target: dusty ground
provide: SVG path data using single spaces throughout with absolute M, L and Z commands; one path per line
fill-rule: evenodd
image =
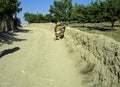
M 30 32 L 26 33 L 17 33 L 18 35 L 17 37 L 26 39 L 26 41 L 19 42 L 15 42 L 11 45 L 4 45 L 0 47 L 0 51 L 6 49 L 12 49 L 12 50 L 16 49 L 15 52 L 10 53 L 0 58 L 0 87 L 84 87 L 82 86 L 81 85 L 81 77 L 79 73 L 77 71 L 75 67 L 75 62 L 73 59 L 74 56 L 71 56 L 69 51 L 68 50 L 65 45 L 65 39 L 60 40 L 56 41 L 54 39 L 54 34 L 52 25 L 50 26 L 45 25 L 47 26 L 41 24 L 40 26 L 28 26 L 24 28 L 27 29 L 31 30 Z

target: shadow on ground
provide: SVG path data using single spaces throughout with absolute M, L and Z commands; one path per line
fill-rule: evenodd
M 77 28 L 86 28 L 90 30 L 94 30 L 105 31 L 111 31 L 116 30 L 108 26 L 101 27 L 95 26 L 72 26 L 70 27 Z
M 105 31 L 111 31 L 115 30 L 115 29 L 108 27 L 99 27 L 95 26 L 97 27 L 86 27 L 90 30 L 94 30 Z
M 12 53 L 16 52 L 17 51 L 21 49 L 19 47 L 15 47 L 11 49 L 7 49 L 1 52 L 0 53 L 0 58 L 1 58 L 6 55 Z
M 27 33 L 32 30 L 24 29 L 17 28 L 17 30 L 16 28 L 14 32 L 16 32 Z
M 6 44 L 12 44 L 13 41 L 25 41 L 27 39 L 23 39 L 15 37 L 16 36 L 18 35 L 16 34 L 17 32 L 22 33 L 27 33 L 31 30 L 23 29 L 16 29 L 13 33 L 7 32 L 1 32 L 0 35 L 0 43 L 3 44 L 1 43 Z
M 23 29 L 17 29 L 13 32 L 0 32 L 0 46 L 4 44 L 9 44 L 9 45 L 13 43 L 15 41 L 16 42 L 17 41 L 18 42 L 25 41 L 28 39 L 23 39 L 15 37 L 18 36 L 17 33 L 27 33 L 31 30 Z M 7 49 L 5 50 L 0 52 L 0 58 L 10 53 L 12 53 L 21 49 L 18 47 L 16 47 L 11 49 Z
M 5 33 L 0 33 L 0 43 L 8 44 L 12 44 L 13 41 L 25 41 L 26 39 L 15 38 L 17 37 L 14 37 L 18 35 L 11 33 L 7 33 L 3 32 Z

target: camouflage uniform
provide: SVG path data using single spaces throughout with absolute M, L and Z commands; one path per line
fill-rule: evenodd
M 57 23 L 57 25 L 55 27 L 55 32 L 56 40 L 58 40 L 62 38 L 64 38 L 65 26 L 65 24 L 61 23 Z

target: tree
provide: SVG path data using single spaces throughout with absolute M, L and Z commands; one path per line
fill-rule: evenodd
M 46 15 L 45 17 L 44 15 L 39 13 L 37 14 L 29 13 L 25 13 L 24 16 L 25 20 L 30 24 L 31 23 L 39 23 L 46 22 L 46 17 L 45 19 Z
M 72 6 L 72 1 L 70 0 L 66 0 L 64 1 L 65 5 L 65 9 L 66 7 L 65 12 L 65 19 L 64 17 L 65 21 L 70 21 L 70 18 L 73 5 Z
M 94 2 L 91 2 L 91 3 L 89 7 L 89 15 L 91 15 L 91 18 L 92 22 L 96 22 L 94 23 L 98 22 L 101 22 L 103 17 L 102 16 L 101 12 L 103 11 L 100 9 L 100 4 L 98 0 Z
M 20 18 L 16 17 L 15 19 L 14 17 L 14 24 L 15 28 L 20 27 L 21 26 L 21 22 Z
M 46 14 L 45 17 L 46 22 L 52 22 L 53 16 L 50 14 Z
M 35 19 L 34 23 L 41 23 L 45 22 L 45 18 L 43 14 L 37 13 L 39 14 L 34 15 L 36 20 Z
M 50 6 L 50 10 L 49 10 L 51 14 L 57 18 L 56 22 L 57 21 L 68 21 L 71 14 L 70 15 L 71 11 L 70 13 L 72 7 L 72 3 L 71 0 L 61 0 L 59 1 L 55 0 L 53 5 Z
M 115 23 L 115 21 L 117 21 L 120 17 L 120 0 L 106 0 L 106 2 L 101 2 L 101 5 L 105 7 L 104 8 L 103 13 L 104 11 L 103 15 L 104 13 L 104 18 L 109 21 L 111 22 L 111 28 L 113 28 Z
M 70 16 L 71 20 L 71 21 L 84 22 L 85 20 L 85 15 L 86 15 L 85 11 L 86 9 L 84 5 L 80 4 L 75 4 L 75 6 L 73 6 L 73 8 L 71 12 L 71 18 Z
M 1 30 L 4 31 L 13 31 L 14 29 L 14 18 L 13 17 L 16 13 L 21 11 L 23 9 L 18 6 L 20 6 L 20 2 L 17 1 L 19 0 L 0 0 L 0 10 L 1 24 Z
M 120 13 L 119 15 L 120 11 L 120 0 L 103 0 L 105 1 L 101 0 L 96 0 L 95 2 L 91 2 L 90 5 L 87 6 L 86 9 L 87 7 L 86 13 L 87 17 L 84 18 L 87 18 L 89 21 L 97 23 L 95 22 L 102 22 L 103 20 L 106 21 L 112 22 L 111 23 L 111 28 L 113 28 L 115 23 L 115 20 L 116 22 L 119 18 L 120 20 Z
M 102 17 L 104 21 L 108 21 L 111 22 L 111 28 L 113 28 L 115 23 L 115 20 L 116 22 L 119 18 L 120 20 L 120 13 L 119 15 L 120 11 L 120 0 L 108 0 L 104 1 L 100 1 L 100 6 Z
M 29 24 L 34 22 L 35 18 L 34 20 L 34 14 L 30 13 L 25 13 L 24 16 L 25 19 Z

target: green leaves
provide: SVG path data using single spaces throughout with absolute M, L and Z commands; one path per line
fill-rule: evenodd
M 2 29 L 2 31 L 13 31 L 15 27 L 17 24 L 14 23 L 15 20 L 18 20 L 12 16 L 16 15 L 16 13 L 21 11 L 23 9 L 21 8 L 20 7 L 20 2 L 17 0 L 0 0 L 0 13 L 1 21 L 0 19 L 1 25 L 0 25 Z
M 100 6 L 102 10 L 101 12 L 103 16 L 104 19 L 111 22 L 112 26 L 111 25 L 112 29 L 114 26 L 115 20 L 116 22 L 119 18 L 120 20 L 120 14 L 119 16 L 120 10 L 120 0 L 105 0 L 107 1 L 100 2 Z
M 37 14 L 29 13 L 25 13 L 24 16 L 25 20 L 30 24 L 31 23 L 41 23 L 51 21 L 52 17 L 52 15 L 48 14 L 45 15 L 45 16 L 39 13 Z
M 72 10 L 71 18 L 73 21 L 77 21 L 80 22 L 84 20 L 85 20 L 85 15 L 83 15 L 87 13 L 85 11 L 85 7 L 86 6 L 82 5 L 75 4 L 75 5 Z
M 52 15 L 57 17 L 56 21 L 67 21 L 70 16 L 71 12 L 70 14 L 71 7 L 72 9 L 72 4 L 71 0 L 58 0 L 60 1 L 55 0 L 53 4 L 53 5 L 50 6 L 50 10 L 49 10 Z
M 85 6 L 81 4 L 77 4 L 73 5 L 72 2 L 72 0 L 54 0 L 53 6 L 52 4 L 50 7 L 50 14 L 45 15 L 41 15 L 41 18 L 39 15 L 38 19 L 33 17 L 32 15 L 27 18 L 26 20 L 33 22 L 32 20 L 39 20 L 39 21 L 42 20 L 55 22 L 60 21 L 78 22 L 96 22 L 94 23 L 98 22 L 107 21 L 111 22 L 112 26 L 111 24 L 112 29 L 114 26 L 115 21 L 116 21 L 120 19 L 120 0 L 96 0 L 95 2 L 91 2 L 89 5 Z M 33 18 L 33 19 L 31 18 L 32 16 Z M 37 21 L 33 21 L 35 22 Z
M 119 20 L 120 18 L 120 0 L 103 0 L 105 1 L 101 0 L 97 0 L 94 2 L 92 2 L 87 6 L 78 5 L 76 4 L 73 9 L 72 14 L 72 19 L 75 19 L 75 20 L 72 21 L 76 21 L 76 20 L 76 18 L 78 22 L 82 22 L 83 20 L 83 23 L 86 19 L 86 21 L 95 22 L 100 22 L 104 21 L 102 20 L 111 22 L 112 25 L 111 26 L 113 29 L 115 21 Z
M 18 7 L 21 5 L 19 4 L 21 3 L 17 1 L 19 0 L 0 0 L 0 13 L 3 14 L 13 15 L 14 14 L 17 12 L 19 12 L 23 9 Z

